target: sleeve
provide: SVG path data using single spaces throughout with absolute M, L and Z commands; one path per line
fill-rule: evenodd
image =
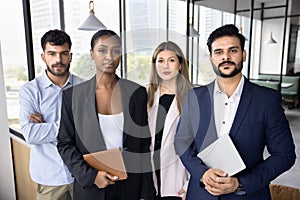
M 268 105 L 263 104 L 266 108 L 266 119 L 264 132 L 265 136 L 265 142 L 269 155 L 266 159 L 258 163 L 244 172 L 239 175 L 238 176 L 246 191 L 249 195 L 257 191 L 263 187 L 267 187 L 271 181 L 281 174 L 289 169 L 294 164 L 296 156 L 295 151 L 295 147 L 292 136 L 288 121 L 285 116 L 284 111 L 281 104 L 281 96 L 279 92 L 277 95 L 270 98 L 265 98 L 268 99 Z
M 57 141 L 58 139 L 57 147 L 60 154 L 64 162 L 76 180 L 81 186 L 86 187 L 92 186 L 97 175 L 98 171 L 87 164 L 84 160 L 82 154 L 79 149 L 84 147 L 80 140 L 81 139 L 76 139 L 75 127 L 73 118 L 72 105 L 72 95 L 71 90 L 65 90 L 63 93 L 62 100 L 61 119 L 59 131 Z
M 174 140 L 175 150 L 178 156 L 179 155 L 182 162 L 190 174 L 191 178 L 190 181 L 197 181 L 193 184 L 199 185 L 201 179 L 204 172 L 208 169 L 201 161 L 197 156 L 198 153 L 195 147 L 195 138 L 197 134 L 200 117 L 200 110 L 197 98 L 193 89 L 188 92 L 183 108 L 180 119 L 175 136 Z
M 46 111 L 42 111 L 40 108 L 37 95 L 35 95 L 28 85 L 25 85 L 20 88 L 19 92 L 20 112 L 19 118 L 20 124 L 21 132 L 25 139 L 28 144 L 41 144 L 45 143 L 56 142 L 57 140 L 56 139 L 58 131 L 58 127 L 59 121 L 52 122 L 36 123 L 32 123 L 29 119 L 29 115 L 35 112 L 38 112 L 43 115 L 43 113 L 48 112 Z

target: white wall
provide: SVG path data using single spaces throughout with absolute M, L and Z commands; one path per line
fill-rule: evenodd
M 6 103 L 5 87 L 4 82 L 4 77 L 2 59 L 1 46 L 1 42 L 0 44 L 0 114 L 0 151 L 0 199 L 7 200 L 12 200 L 16 199 L 14 181 L 13 169 L 12 158 L 11 146 L 9 133 L 8 122 Z
M 262 26 L 262 41 L 261 45 L 260 64 L 260 73 L 265 74 L 280 74 L 281 68 L 281 64 L 283 58 L 283 67 L 282 73 L 284 76 L 287 72 L 287 64 L 288 46 L 289 40 L 290 22 L 291 18 L 287 18 L 286 32 L 284 34 L 284 18 L 270 19 L 264 20 Z M 283 16 L 285 11 L 284 7 L 279 9 L 275 9 L 269 10 L 265 17 L 276 16 Z M 266 44 L 263 42 L 270 37 L 270 32 L 274 33 L 273 34 L 273 38 L 278 42 L 275 44 Z M 284 54 L 282 59 L 283 37 L 285 37 Z M 291 11 L 291 6 L 292 0 L 289 0 L 288 15 Z M 274 6 L 279 5 L 270 3 L 265 6 Z
M 284 19 L 274 19 L 272 20 L 265 20 L 263 23 L 262 32 L 261 57 L 260 69 L 260 73 L 267 74 L 280 74 L 282 58 L 283 32 L 284 23 Z M 283 59 L 283 74 L 286 74 L 287 59 L 287 55 L 289 35 L 289 23 L 287 23 L 287 29 L 285 37 L 285 53 Z M 278 42 L 274 44 L 265 44 L 264 41 L 268 39 L 270 36 L 270 32 L 274 33 L 273 34 L 273 38 Z

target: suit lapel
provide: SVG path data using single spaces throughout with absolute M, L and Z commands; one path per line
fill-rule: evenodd
M 90 80 L 82 87 L 76 87 L 73 92 L 73 108 L 75 108 L 74 113 L 74 119 L 77 131 L 79 136 L 86 148 L 90 152 L 94 152 L 104 150 L 106 149 L 106 147 L 102 133 L 100 127 L 98 117 L 98 113 L 96 107 L 95 87 L 96 81 L 95 77 Z
M 218 138 L 215 124 L 214 115 L 214 81 L 211 85 L 210 83 L 207 87 L 209 93 L 207 101 L 205 101 L 205 104 L 210 106 L 207 106 L 203 105 L 201 110 L 200 111 L 201 116 L 210 117 L 209 123 L 207 131 L 200 149 L 200 151 L 202 150 L 213 142 Z M 210 111 L 206 111 L 206 109 L 210 109 Z M 207 102 L 211 102 L 208 105 L 207 103 Z M 200 103 L 201 101 L 201 96 L 200 98 Z M 209 115 L 210 113 L 210 116 Z M 200 125 L 201 127 L 201 124 Z
M 125 129 L 126 130 L 131 130 L 129 126 L 130 126 L 130 123 L 126 123 L 129 122 L 132 120 L 129 111 L 129 109 L 130 97 L 133 95 L 127 92 L 131 92 L 131 90 L 127 90 L 126 85 L 127 85 L 125 81 L 123 79 L 119 79 L 118 77 L 118 82 L 121 94 L 121 100 L 123 112 L 124 117 L 123 134 L 123 147 L 126 142 L 127 136 Z M 131 119 L 131 120 L 127 120 L 130 119 Z
M 245 78 L 244 86 L 239 104 L 234 120 L 230 131 L 230 135 L 234 136 L 237 132 L 237 131 L 241 124 L 248 111 L 249 106 L 252 99 L 253 94 L 251 91 L 252 86 L 250 84 L 248 80 L 248 79 Z

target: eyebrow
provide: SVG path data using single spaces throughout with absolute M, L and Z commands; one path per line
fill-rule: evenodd
M 227 48 L 231 50 L 232 49 L 240 49 L 240 47 L 238 46 L 234 46 Z M 224 49 L 220 48 L 217 48 L 219 49 L 214 49 L 214 53 L 216 51 L 222 51 Z
M 168 59 L 171 58 L 176 58 L 176 56 L 172 56 L 168 57 Z M 160 56 L 158 56 L 157 59 L 161 58 L 162 59 L 164 58 Z
M 240 47 L 238 46 L 234 46 L 229 48 L 230 49 L 236 49 L 234 48 L 240 49 Z
M 103 47 L 108 48 L 108 46 L 103 44 L 99 45 L 94 47 Z M 119 45 L 115 45 L 117 46 L 112 46 L 112 48 L 121 48 L 121 46 Z
M 60 52 L 58 51 L 53 50 L 49 50 L 45 53 L 65 53 L 65 52 L 69 53 L 71 51 L 69 50 L 65 50 Z

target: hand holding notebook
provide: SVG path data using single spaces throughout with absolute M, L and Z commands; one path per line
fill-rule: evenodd
M 212 168 L 216 168 L 224 171 L 229 174 L 228 175 L 228 176 L 232 176 L 244 169 L 246 168 L 246 167 L 238 152 L 233 143 L 229 135 L 225 134 L 219 138 L 204 149 L 197 155 L 204 163 L 207 166 Z
M 127 174 L 123 159 L 121 150 L 119 148 L 97 152 L 83 155 L 84 160 L 91 166 L 99 171 L 105 171 L 114 176 L 118 176 L 118 180 L 123 180 L 128 178 Z

